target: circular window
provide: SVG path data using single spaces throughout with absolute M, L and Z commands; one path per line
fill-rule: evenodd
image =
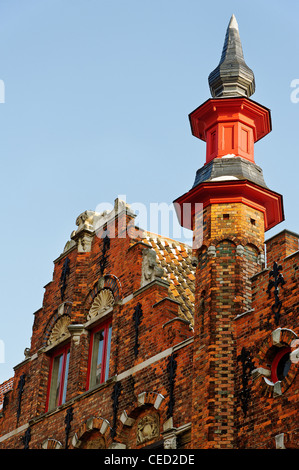
M 279 350 L 275 356 L 272 363 L 271 370 L 271 379 L 274 384 L 279 381 L 282 381 L 287 375 L 289 371 L 291 365 L 290 352 L 293 350 L 289 347 L 284 347 Z

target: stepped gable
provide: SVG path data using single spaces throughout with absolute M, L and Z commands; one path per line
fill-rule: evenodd
M 170 283 L 169 292 L 169 297 L 181 303 L 179 312 L 183 318 L 189 321 L 193 326 L 193 321 L 195 294 L 195 272 L 196 268 L 192 265 L 192 250 L 190 246 L 169 238 L 149 232 L 145 232 L 145 242 L 150 244 L 156 252 L 158 265 L 163 268 L 164 272 L 162 278 L 166 280 Z

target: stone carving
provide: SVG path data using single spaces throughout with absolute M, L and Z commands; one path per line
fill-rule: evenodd
M 177 441 L 176 436 L 173 436 L 165 438 L 164 443 L 164 449 L 176 449 L 177 447 Z
M 78 239 L 78 252 L 83 252 L 81 253 L 90 252 L 91 250 L 91 246 L 93 237 L 86 233 L 83 233 L 81 237 L 79 238 Z
M 87 210 L 78 216 L 76 220 L 76 224 L 79 228 L 77 230 L 72 232 L 71 237 L 72 240 L 78 243 L 78 252 L 91 252 L 91 245 L 93 237 L 94 229 L 94 220 L 97 213 L 93 211 L 89 211 Z
M 59 340 L 61 340 L 68 335 L 69 335 L 68 325 L 70 324 L 71 320 L 69 316 L 65 315 L 62 315 L 57 321 L 54 325 L 48 340 L 48 345 L 49 345 Z
M 72 232 L 70 236 L 71 240 L 67 242 L 64 248 L 64 253 L 74 246 L 78 244 L 78 252 L 91 252 L 91 246 L 94 234 L 99 232 L 108 222 L 112 223 L 111 230 L 115 232 L 115 224 L 113 228 L 113 219 L 117 219 L 121 214 L 125 213 L 129 215 L 134 219 L 136 216 L 127 203 L 118 198 L 115 201 L 114 206 L 111 205 L 111 210 L 106 210 L 102 212 L 87 210 L 79 215 L 76 220 L 77 229 Z M 109 230 L 109 237 L 110 235 L 110 228 Z
M 207 251 L 207 255 L 210 257 L 216 257 L 216 247 L 212 245 L 208 247 Z
M 291 345 L 292 350 L 290 354 L 290 359 L 292 363 L 297 364 L 299 363 L 299 339 L 297 339 L 292 341 L 290 347 Z
M 142 287 L 151 282 L 157 278 L 161 278 L 163 274 L 163 268 L 159 267 L 157 263 L 156 256 L 156 252 L 152 249 L 145 248 L 143 251 L 142 275 L 141 280 L 141 287 Z
M 94 216 L 96 215 L 96 212 L 92 211 L 86 210 L 78 216 L 76 220 L 76 224 L 78 227 L 77 232 L 85 229 L 93 231 L 94 227 L 93 229 Z
M 159 436 L 159 419 L 158 415 L 147 415 L 139 420 L 137 426 L 137 445 L 141 444 L 154 438 Z
M 113 306 L 114 302 L 114 297 L 111 290 L 109 289 L 103 289 L 95 298 L 91 307 L 88 313 L 87 318 L 89 320 L 93 318 L 101 313 L 103 313 Z

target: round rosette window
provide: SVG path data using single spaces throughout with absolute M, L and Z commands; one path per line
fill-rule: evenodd
M 294 380 L 298 370 L 299 356 L 299 339 L 293 331 L 287 328 L 277 328 L 264 340 L 257 355 L 255 363 L 260 365 L 252 372 L 256 385 L 260 384 L 263 396 L 276 397 L 282 395 L 290 387 Z

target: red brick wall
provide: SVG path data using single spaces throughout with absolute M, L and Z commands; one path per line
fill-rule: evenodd
M 276 261 L 281 264 L 285 285 L 279 287 L 279 298 L 282 303 L 278 325 L 275 320 L 275 316 L 271 308 L 274 302 L 274 293 L 272 288 L 270 298 L 267 291 L 272 265 L 252 278 L 253 288 L 253 296 L 252 311 L 235 321 L 238 344 L 237 355 L 241 352 L 243 345 L 251 353 L 252 359 L 256 368 L 260 367 L 271 369 L 274 357 L 282 346 L 289 346 L 299 333 L 298 326 L 299 300 L 298 281 L 298 272 L 299 256 L 298 252 L 290 256 L 291 250 L 297 251 L 298 243 L 298 236 L 283 232 L 266 242 L 268 263 Z M 298 374 L 298 364 L 292 363 L 288 374 L 281 382 L 282 395 L 276 395 L 273 385 L 268 385 L 263 376 L 258 376 L 255 380 L 249 379 L 249 387 L 250 393 L 247 416 L 243 414 L 239 401 L 237 421 L 239 430 L 237 444 L 241 448 L 261 448 L 270 449 L 275 448 L 275 436 L 284 433 L 285 448 L 299 448 L 298 392 L 299 379 Z M 273 344 L 272 333 L 281 327 L 281 342 L 279 346 Z M 238 364 L 239 372 L 239 382 L 237 386 L 242 391 L 241 376 L 241 364 Z M 291 243 L 286 246 L 287 241 Z

